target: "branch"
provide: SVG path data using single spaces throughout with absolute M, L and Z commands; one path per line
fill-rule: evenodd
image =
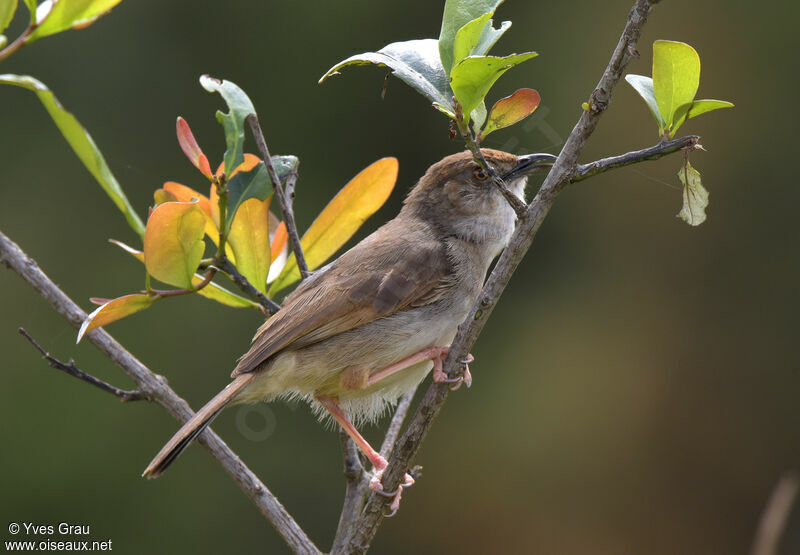
M 264 484 L 213 431 L 207 429 L 198 439 L 259 509 L 293 550 L 298 553 L 320 554 L 320 552 L 296 522 Z M 125 349 L 103 329 L 94 329 L 87 333 L 86 337 L 133 379 L 144 397 L 157 403 L 181 423 L 185 422 L 194 414 L 189 405 L 168 386 L 165 378 L 155 374 Z M 0 260 L 24 279 L 74 327 L 78 328 L 88 315 L 55 285 L 39 267 L 35 261 L 28 256 L 13 242 L 0 231 Z
M 787 523 L 795 500 L 800 490 L 800 477 L 795 473 L 791 472 L 782 476 L 773 491 L 760 519 L 751 553 L 753 555 L 777 555 L 780 540 Z
M 292 207 L 281 185 L 281 181 L 275 169 L 261 129 L 256 114 L 250 114 L 247 118 L 271 180 L 282 211 L 287 230 L 290 243 L 295 256 L 302 279 L 307 278 L 310 274 L 303 252 L 300 239 L 297 230 Z M 291 192 L 293 197 L 296 178 L 296 172 L 291 184 Z
M 221 271 L 225 274 L 245 292 L 256 300 L 263 308 L 267 314 L 274 314 L 281 309 L 281 306 L 267 297 L 253 286 L 235 267 L 224 255 L 220 260 L 215 260 L 215 263 L 219 264 Z
M 91 375 L 76 367 L 72 358 L 67 364 L 53 357 L 38 344 L 35 339 L 22 328 L 18 328 L 18 332 L 26 338 L 42 355 L 51 367 L 62 371 L 78 379 L 86 382 L 98 388 L 119 398 L 124 402 L 140 400 L 146 398 L 141 390 L 123 390 L 115 387 Z
M 555 163 L 535 198 L 520 219 L 508 246 L 504 250 L 465 322 L 460 325 L 445 362 L 444 369 L 449 376 L 454 376 L 463 368 L 459 361 L 465 357 L 476 340 L 509 280 L 530 246 L 539 228 L 561 190 L 566 186 L 581 151 L 597 124 L 599 117 L 609 104 L 612 92 L 633 54 L 642 28 L 656 0 L 636 0 L 614 52 L 599 82 L 590 97 L 589 110 L 585 110 L 573 129 Z M 448 390 L 446 384 L 433 383 L 428 389 L 415 415 L 394 451 L 383 476 L 384 490 L 391 491 L 399 485 L 402 476 L 409 467 L 433 421 L 447 398 Z M 373 493 L 369 498 L 347 550 L 348 553 L 364 553 L 368 549 L 382 519 L 386 500 Z
M 700 136 L 691 135 L 666 142 L 662 142 L 648 148 L 630 152 L 620 155 L 606 158 L 593 162 L 576 166 L 568 177 L 568 181 L 572 183 L 586 179 L 613 169 L 638 163 L 644 161 L 655 160 L 672 153 L 685 149 L 692 150 L 700 148 L 699 142 Z

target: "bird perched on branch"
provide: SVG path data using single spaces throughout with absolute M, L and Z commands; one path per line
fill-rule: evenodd
M 232 374 L 234 380 L 184 424 L 149 464 L 143 476 L 157 478 L 229 403 L 268 401 L 281 397 L 306 399 L 318 414 L 332 416 L 373 464 L 375 471 L 369 487 L 382 493 L 381 476 L 388 462 L 360 435 L 353 423 L 375 419 L 433 370 L 433 380 L 457 386 L 472 380 L 464 360 L 464 375 L 450 379 L 441 368 L 458 326 L 467 316 L 480 291 L 491 262 L 509 242 L 517 216 L 490 174 L 476 162 L 469 151 L 449 156 L 430 167 L 408 195 L 400 214 L 327 266 L 303 281 L 286 300 L 282 309 L 265 322 L 256 333 L 250 349 L 240 359 Z M 515 155 L 490 149 L 481 149 L 486 162 L 512 193 L 523 200 L 528 174 L 552 166 L 555 157 L 548 154 Z M 408 474 L 403 485 L 392 495 L 396 510 L 402 488 L 414 482 Z

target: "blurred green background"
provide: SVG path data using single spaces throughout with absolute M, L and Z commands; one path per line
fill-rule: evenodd
M 737 106 L 690 121 L 680 131 L 699 134 L 707 150 L 691 157 L 712 196 L 708 221 L 696 230 L 680 222 L 679 155 L 616 171 L 568 188 L 559 199 L 474 350 L 474 388 L 451 396 L 418 457 L 425 475 L 405 496 L 399 516 L 385 522 L 373 545 L 374 553 L 747 553 L 766 499 L 782 473 L 800 467 L 800 359 L 798 352 L 797 118 L 788 104 L 796 91 L 797 5 L 758 10 L 749 2 L 670 0 L 656 6 L 629 71 L 649 75 L 653 39 L 684 40 L 697 48 L 703 61 L 699 98 L 724 98 Z M 393 79 L 382 102 L 383 69 L 355 67 L 319 87 L 316 80 L 337 60 L 399 40 L 438 36 L 442 2 L 214 2 L 208 1 L 136 2 L 128 0 L 92 27 L 43 39 L 0 64 L 0 71 L 33 75 L 45 82 L 90 131 L 142 217 L 161 183 L 173 180 L 200 187 L 204 181 L 180 152 L 174 134 L 175 117 L 184 115 L 215 166 L 225 146 L 213 112 L 224 105 L 197 84 L 202 73 L 230 79 L 244 88 L 256 104 L 272 153 L 294 153 L 302 159 L 296 211 L 302 229 L 346 181 L 375 159 L 391 155 L 400 158 L 399 184 L 387 205 L 362 228 L 361 237 L 397 213 L 404 194 L 431 163 L 458 149 L 444 118 L 401 82 Z M 177 426 L 157 405 L 119 401 L 49 368 L 15 330 L 22 325 L 52 353 L 124 388 L 132 383 L 87 342 L 75 347 L 75 332 L 11 271 L 0 270 L 0 348 L 3 364 L 0 488 L 2 524 L 13 522 L 89 524 L 92 539 L 112 539 L 115 553 L 286 553 L 282 540 L 203 449 L 193 446 L 165 477 L 148 483 L 138 475 Z M 23 247 L 67 293 L 89 311 L 89 296 L 113 297 L 142 288 L 142 266 L 105 241 L 110 237 L 137 244 L 135 235 L 65 143 L 32 93 L 4 86 L 0 90 L 0 229 Z M 494 53 L 537 50 L 541 56 L 502 77 L 490 97 L 491 102 L 525 85 L 540 90 L 543 101 L 531 120 L 492 135 L 485 145 L 517 152 L 559 151 L 616 43 L 632 0 L 508 1 L 497 17 L 515 22 Z M 344 493 L 337 434 L 320 427 L 305 407 L 275 404 L 227 411 L 213 426 L 275 493 L 322 549 L 329 548 Z M 259 314 L 184 296 L 110 326 L 109 331 L 197 408 L 226 383 L 229 371 L 261 321 Z M 656 124 L 632 88 L 623 83 L 581 158 L 584 162 L 656 143 Z M 800 553 L 800 509 L 795 506 L 781 552 Z M 378 426 L 366 432 L 375 441 L 382 435 Z M 18 16 L 10 36 L 24 25 Z

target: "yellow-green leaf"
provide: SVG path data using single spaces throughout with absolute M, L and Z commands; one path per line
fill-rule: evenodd
M 18 0 L 0 0 L 0 33 L 2 33 L 8 26 L 12 20 L 16 11 L 18 4 Z
M 146 226 L 144 241 L 144 249 L 145 263 L 148 273 L 155 278 L 165 283 L 187 289 L 192 287 L 192 278 L 202 257 L 204 249 L 203 237 L 206 217 L 196 202 L 189 203 L 177 202 L 167 202 L 156 207 L 152 212 Z
M 213 220 L 211 203 L 209 198 L 186 186 L 175 182 L 165 182 L 162 188 L 173 195 L 178 202 L 190 202 L 196 198 L 199 206 L 206 215 L 205 232 L 214 243 L 218 244 L 219 231 Z M 215 189 L 215 185 L 211 184 L 212 189 Z
M 76 342 L 80 342 L 86 332 L 95 328 L 101 327 L 134 313 L 149 307 L 154 302 L 160 298 L 154 295 L 140 294 L 130 294 L 106 302 L 89 314 L 82 324 L 79 330 Z
M 653 46 L 653 87 L 659 111 L 665 122 L 665 128 L 672 131 L 674 123 L 680 118 L 680 114 L 676 115 L 679 108 L 692 102 L 699 86 L 700 60 L 698 53 L 689 45 L 678 41 L 656 40 Z
M 301 240 L 301 245 L 310 270 L 317 268 L 338 250 L 352 236 L 368 217 L 378 210 L 388 198 L 394 186 L 398 172 L 398 162 L 396 158 L 388 157 L 377 161 L 360 172 L 335 196 L 315 220 Z M 271 293 L 277 292 L 301 278 L 294 256 L 292 255 L 271 288 Z
M 141 236 L 144 236 L 144 225 L 130 204 L 121 187 L 109 168 L 102 154 L 87 131 L 69 111 L 65 110 L 55 96 L 43 83 L 32 77 L 9 74 L 0 75 L 0 83 L 9 84 L 29 89 L 35 93 L 77 156 L 123 214 L 131 228 Z
M 259 291 L 266 294 L 266 285 L 271 259 L 271 250 L 268 225 L 269 219 L 269 208 L 272 195 L 265 200 L 260 200 L 256 198 L 250 198 L 240 205 L 233 220 L 228 236 L 228 240 L 234 254 L 238 271 Z
M 700 173 L 692 167 L 688 160 L 686 160 L 684 166 L 679 170 L 678 175 L 680 180 L 683 184 L 683 205 L 678 215 L 682 219 L 690 225 L 697 226 L 704 222 L 706 218 L 705 210 L 709 202 L 709 196 L 708 191 L 702 186 Z
M 73 28 L 84 28 L 109 11 L 122 0 L 60 0 L 56 2 L 52 0 L 46 0 L 37 8 L 37 19 L 39 24 L 24 42 L 28 44 L 40 38 Z
M 218 302 L 224 305 L 236 308 L 255 308 L 260 310 L 260 305 L 244 297 L 238 295 L 212 282 L 197 292 L 202 296 Z M 116 240 L 110 239 L 109 242 L 116 245 L 124 250 L 144 264 L 144 252 L 136 249 Z M 195 273 L 192 279 L 192 284 L 195 286 L 199 285 L 204 279 L 202 275 Z

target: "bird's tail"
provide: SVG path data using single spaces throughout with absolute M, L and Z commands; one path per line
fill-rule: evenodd
M 162 474 L 182 452 L 236 396 L 255 377 L 255 373 L 246 373 L 238 376 L 187 421 L 163 447 L 146 468 L 142 475 L 148 478 L 156 478 Z

